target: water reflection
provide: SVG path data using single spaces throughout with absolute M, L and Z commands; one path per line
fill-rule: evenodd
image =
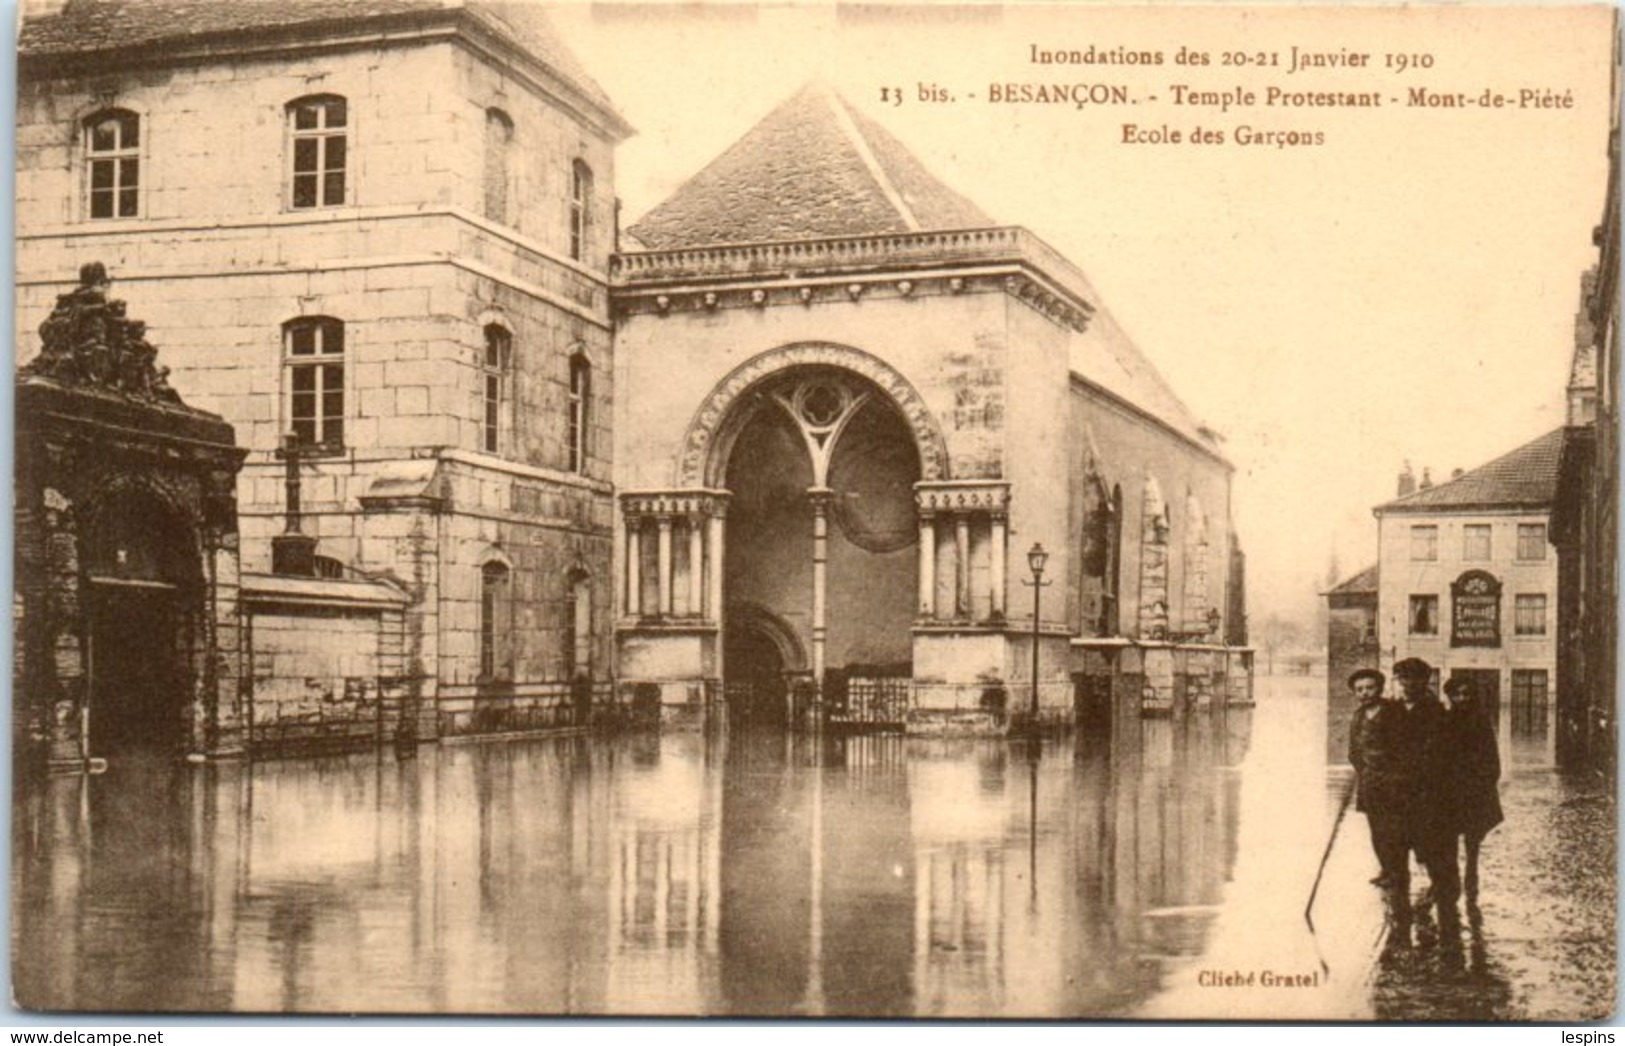
M 95 778 L 54 778 L 20 799 L 14 824 L 14 986 L 23 1005 L 46 1008 L 168 1010 L 880 1015 L 1110 1015 L 1127 1013 L 1161 987 L 1167 962 L 1200 953 L 1238 856 L 1239 772 L 1252 733 L 1250 712 L 1172 722 L 1121 715 L 1111 736 L 1045 743 L 1041 751 L 1002 742 L 787 736 L 776 732 L 695 733 L 441 746 L 399 762 L 392 754 L 193 768 L 127 760 Z

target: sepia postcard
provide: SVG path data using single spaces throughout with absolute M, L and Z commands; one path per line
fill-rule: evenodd
M 90 1013 L 1529 1022 L 1610 1020 L 1617 1008 L 1619 18 L 1613 6 L 498 2 L 483 0 L 26 0 L 15 37 L 15 418 L 10 987 L 17 1022 Z

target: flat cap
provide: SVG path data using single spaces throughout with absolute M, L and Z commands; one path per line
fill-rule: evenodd
M 1396 678 L 1425 678 L 1430 676 L 1433 670 L 1431 665 L 1423 659 L 1412 657 L 1400 660 L 1393 665 L 1392 672 Z
M 1386 684 L 1386 679 L 1382 672 L 1374 668 L 1359 668 L 1347 677 L 1347 684 L 1351 690 L 1361 679 L 1366 678 L 1374 679 L 1380 688 Z

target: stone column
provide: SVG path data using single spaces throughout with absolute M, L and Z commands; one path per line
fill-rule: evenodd
M 688 616 L 698 618 L 702 613 L 702 588 L 703 534 L 701 517 L 696 513 L 689 516 L 687 522 L 689 537 Z
M 641 548 L 641 517 L 629 514 L 625 517 L 626 539 L 626 554 L 625 577 L 626 581 L 625 610 L 626 614 L 634 618 L 642 616 Z
M 812 654 L 814 679 L 821 686 L 824 678 L 827 630 L 826 618 L 827 578 L 827 528 L 829 503 L 833 492 L 827 488 L 811 488 L 808 493 L 813 515 L 813 567 Z
M 995 512 L 991 517 L 990 563 L 991 617 L 997 620 L 1004 619 L 1005 613 L 1007 548 L 1006 529 L 1006 518 L 1003 513 Z
M 671 617 L 673 610 L 673 581 L 672 532 L 673 518 L 668 514 L 662 514 L 657 517 L 658 535 L 657 598 L 658 613 L 663 617 Z
M 713 511 L 709 519 L 709 605 L 707 610 L 711 618 L 720 625 L 723 617 L 724 518 L 719 508 Z
M 972 611 L 969 518 L 963 511 L 954 514 L 956 546 L 956 597 L 955 616 L 961 617 L 970 615 Z
M 935 618 L 935 524 L 934 513 L 922 509 L 919 514 L 919 615 L 924 621 Z

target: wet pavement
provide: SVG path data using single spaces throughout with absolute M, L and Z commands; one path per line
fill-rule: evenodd
M 811 737 L 739 732 L 541 739 L 430 747 L 403 761 L 391 753 L 199 767 L 124 758 L 96 777 L 56 777 L 19 797 L 13 821 L 13 992 L 24 1007 L 99 1010 L 1215 1018 L 1586 1019 L 1610 1013 L 1615 999 L 1614 804 L 1601 786 L 1567 779 L 1512 747 L 1502 796 L 1508 819 L 1485 843 L 1481 917 L 1462 929 L 1460 948 L 1440 947 L 1423 925 L 1407 944 L 1386 931 L 1363 816 L 1344 820 L 1308 925 L 1303 910 L 1349 771 L 1326 765 L 1324 680 L 1259 680 L 1259 707 L 1173 723 L 1121 715 L 1111 737 L 1046 742 L 1035 755 L 1024 743 Z

